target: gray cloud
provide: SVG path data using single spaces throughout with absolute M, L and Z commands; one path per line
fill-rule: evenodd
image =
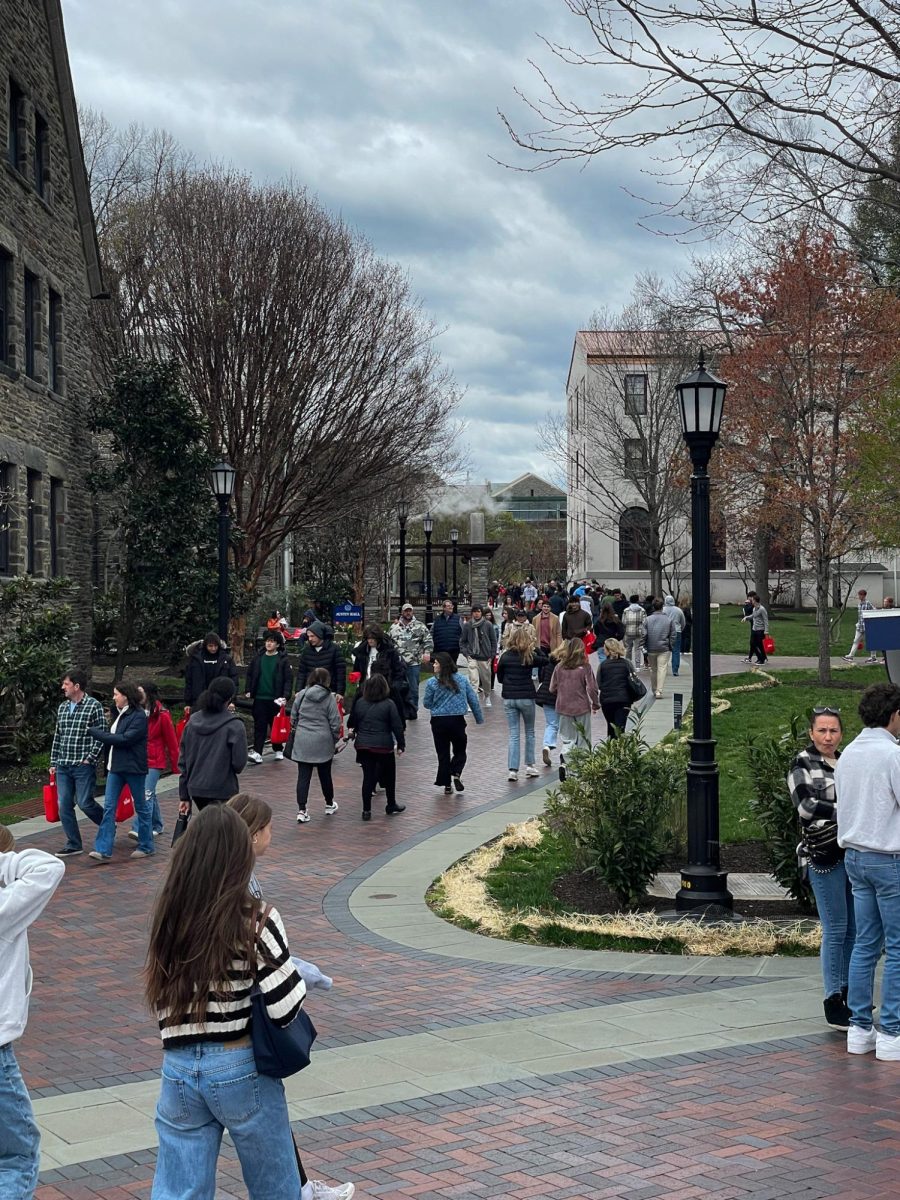
M 650 269 L 663 273 L 686 259 L 685 250 L 636 227 L 643 208 L 621 190 L 646 191 L 637 157 L 606 158 L 580 171 L 573 164 L 529 175 L 503 168 L 491 159 L 528 165 L 509 140 L 496 114 L 502 108 L 527 129 L 533 122 L 513 91 L 537 94 L 539 84 L 526 59 L 549 60 L 535 32 L 564 41 L 583 39 L 583 31 L 562 3 L 545 0 L 344 0 L 339 4 L 307 0 L 119 0 L 63 0 L 78 102 L 101 109 L 113 122 L 164 126 L 200 158 L 222 158 L 264 180 L 292 175 L 367 236 L 379 252 L 406 266 L 414 289 L 441 330 L 438 347 L 466 393 L 460 416 L 466 420 L 474 479 L 508 480 L 529 469 L 551 473 L 537 446 L 537 426 L 550 409 L 561 406 L 574 333 L 599 306 L 625 303 L 635 274 Z

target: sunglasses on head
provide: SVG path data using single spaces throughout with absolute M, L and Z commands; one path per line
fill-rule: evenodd
M 837 707 L 821 706 L 817 706 L 812 709 L 812 716 L 825 715 L 833 715 L 840 716 L 841 712 L 841 709 Z

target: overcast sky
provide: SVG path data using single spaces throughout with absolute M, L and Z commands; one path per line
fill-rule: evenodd
M 551 473 L 539 445 L 538 426 L 551 409 L 560 410 L 574 334 L 598 307 L 624 303 L 636 273 L 652 269 L 664 275 L 686 259 L 686 250 L 637 227 L 644 208 L 621 188 L 647 192 L 637 155 L 527 174 L 504 169 L 494 159 L 527 166 L 532 160 L 512 145 L 496 113 L 501 108 L 526 131 L 534 121 L 514 93 L 540 95 L 540 83 L 528 59 L 551 65 L 538 36 L 584 45 L 584 28 L 558 0 L 185 0 L 62 0 L 78 103 L 100 109 L 114 123 L 165 127 L 201 159 L 224 159 L 265 181 L 291 175 L 366 235 L 379 253 L 402 264 L 441 332 L 438 348 L 465 393 L 462 409 L 474 481 L 506 482 L 527 470 Z

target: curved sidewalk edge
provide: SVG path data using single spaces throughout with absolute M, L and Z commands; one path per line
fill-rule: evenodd
M 371 861 L 329 892 L 325 906 L 326 914 L 348 934 L 369 935 L 387 943 L 441 956 L 524 968 L 724 977 L 819 978 L 819 958 L 759 957 L 700 957 L 543 947 L 493 938 L 463 930 L 433 914 L 424 899 L 430 884 L 456 861 L 504 832 L 508 824 L 523 821 L 543 811 L 547 787 L 540 786 L 444 826 Z

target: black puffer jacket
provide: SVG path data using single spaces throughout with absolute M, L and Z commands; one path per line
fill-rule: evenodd
M 532 675 L 533 670 L 542 668 L 549 661 L 547 655 L 542 651 L 535 651 L 531 663 L 526 665 L 517 650 L 506 650 L 500 657 L 497 669 L 497 678 L 502 686 L 502 699 L 518 699 L 537 700 L 536 691 Z
M 300 691 L 304 689 L 310 673 L 317 668 L 327 669 L 331 678 L 331 691 L 338 695 L 344 695 L 346 688 L 346 664 L 343 655 L 331 637 L 326 637 L 317 648 L 308 643 L 301 653 L 298 664 L 295 685 L 295 690 Z
M 214 679 L 222 677 L 231 678 L 237 691 L 238 671 L 226 647 L 220 646 L 214 655 L 207 652 L 205 645 L 201 642 L 190 648 L 185 674 L 184 704 L 193 707 L 200 696 Z
M 348 720 L 348 725 L 355 735 L 355 744 L 358 749 L 393 750 L 396 741 L 397 749 L 405 751 L 405 736 L 403 724 L 395 703 L 390 699 L 373 702 L 368 701 L 358 695 L 354 701 Z
M 375 660 L 372 666 L 372 673 L 383 675 L 388 680 L 392 698 L 400 715 L 403 720 L 412 715 L 410 711 L 411 703 L 405 664 L 390 638 L 385 636 L 378 646 Z M 360 690 L 369 673 L 369 658 L 370 648 L 367 640 L 363 639 L 354 649 L 353 671 L 360 673 Z
M 631 672 L 631 665 L 623 658 L 608 658 L 600 663 L 597 674 L 597 680 L 602 704 L 616 704 L 630 706 L 633 702 L 628 686 L 628 678 Z

